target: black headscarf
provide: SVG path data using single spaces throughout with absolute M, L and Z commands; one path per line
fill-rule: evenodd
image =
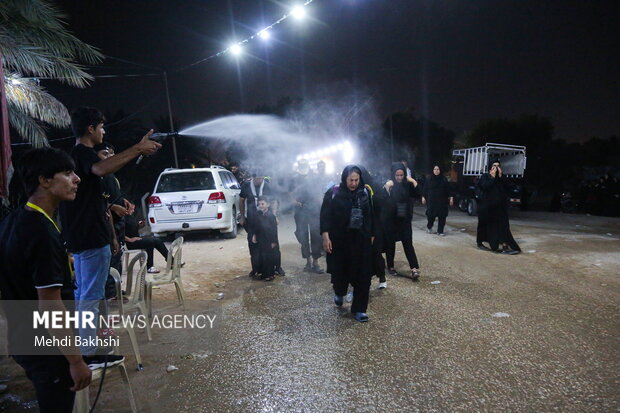
M 363 176 L 362 171 L 359 166 L 355 165 L 347 165 L 344 169 L 341 176 L 340 193 L 344 194 L 348 194 L 354 196 L 363 192 L 365 187 L 364 177 Z M 348 176 L 353 172 L 357 172 L 360 176 L 360 181 L 358 187 L 355 191 L 351 191 L 348 189 L 346 181 Z
M 402 202 L 409 197 L 409 190 L 407 178 L 407 170 L 402 162 L 393 162 L 391 168 L 391 177 L 394 185 L 391 190 L 392 195 L 398 202 Z M 404 174 L 403 182 L 397 183 L 395 175 L 398 170 L 402 170 Z
M 489 163 L 488 168 L 489 172 L 490 172 L 492 167 L 494 163 L 496 163 L 500 164 L 500 168 L 501 167 L 501 163 L 500 159 L 496 159 L 494 160 L 493 160 Z
M 440 169 L 440 173 L 439 175 L 435 175 L 432 171 L 429 179 L 426 185 L 431 189 L 433 189 L 441 185 L 444 180 L 444 176 L 442 174 L 442 168 L 438 165 L 434 165 L 436 166 Z
M 374 180 L 368 171 L 364 166 L 360 165 L 358 166 L 361 171 L 361 177 L 365 185 L 369 185 L 375 191 Z

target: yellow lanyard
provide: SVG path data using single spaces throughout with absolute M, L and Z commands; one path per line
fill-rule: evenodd
M 40 207 L 30 202 L 27 202 L 26 205 L 36 211 L 40 213 L 48 219 L 54 226 L 60 235 L 61 232 L 57 225 L 51 217 Z M 74 273 L 71 265 L 71 261 L 69 255 L 67 255 L 68 264 L 71 275 L 73 279 Z

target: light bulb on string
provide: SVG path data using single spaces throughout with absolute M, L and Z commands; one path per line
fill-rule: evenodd
M 266 40 L 270 39 L 271 35 L 269 29 L 264 29 L 257 34 L 261 39 Z
M 303 19 L 306 15 L 306 11 L 304 7 L 302 6 L 297 6 L 292 9 L 290 14 L 297 19 Z
M 242 49 L 240 45 L 238 44 L 234 44 L 229 48 L 230 52 L 234 55 L 240 55 L 242 51 Z

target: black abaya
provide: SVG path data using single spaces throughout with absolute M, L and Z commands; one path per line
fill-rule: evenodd
M 489 174 L 483 174 L 477 184 L 481 193 L 479 199 L 478 216 L 477 239 L 478 246 L 485 241 L 489 243 L 492 250 L 497 252 L 501 244 L 506 244 L 514 251 L 522 251 L 511 234 L 508 215 L 508 193 L 509 183 L 504 177 L 498 177 L 494 178 Z
M 449 189 L 449 184 L 447 178 L 442 175 L 432 175 L 427 181 L 424 186 L 423 196 L 426 200 L 427 206 L 426 213 L 427 217 L 447 217 L 449 208 L 449 200 L 450 196 Z
M 332 245 L 332 253 L 327 255 L 327 272 L 330 273 L 335 294 L 339 296 L 346 295 L 349 283 L 354 286 L 354 297 L 350 312 L 357 313 L 365 313 L 367 309 L 372 270 L 372 238 L 374 231 L 373 211 L 371 198 L 361 178 L 359 188 L 355 191 L 350 191 L 346 185 L 346 178 L 350 172 L 349 166 L 344 171 L 341 185 L 334 187 L 326 192 L 324 197 L 320 216 L 321 234 L 328 232 Z M 363 216 L 363 224 L 361 229 L 349 229 L 349 222 L 353 206 L 361 208 Z

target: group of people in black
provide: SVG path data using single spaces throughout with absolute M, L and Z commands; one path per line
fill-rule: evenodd
M 98 109 L 82 107 L 72 113 L 72 126 L 77 139 L 71 155 L 52 148 L 35 149 L 23 156 L 19 170 L 29 201 L 9 215 L 0 223 L 0 293 L 3 300 L 29 300 L 38 304 L 39 309 L 66 310 L 65 303 L 75 299 L 75 308 L 80 311 L 91 311 L 97 318 L 99 302 L 105 299 L 105 285 L 113 255 L 118 252 L 119 243 L 114 230 L 124 221 L 124 240 L 130 247 L 151 249 L 148 266 L 152 265 L 152 249 L 158 249 L 164 256 L 167 252 L 154 242 L 144 243 L 131 219 L 135 206 L 121 196 L 113 173 L 138 156 L 154 154 L 162 145 L 149 140 L 150 131 L 140 142 L 119 154 L 111 156 L 112 148 L 103 146 L 104 118 Z M 438 218 L 438 234 L 442 235 L 451 200 L 446 180 L 437 166 L 423 188 L 400 161 L 392 165 L 390 179 L 384 183 L 373 178 L 363 166 L 353 165 L 345 166 L 338 183 L 325 173 L 325 164 L 320 162 L 317 173 L 310 173 L 307 163 L 300 160 L 298 171 L 288 188 L 288 197 L 293 205 L 296 227 L 295 233 L 308 272 L 323 273 L 318 259 L 325 253 L 327 268 L 333 285 L 335 305 L 342 306 L 348 294 L 349 286 L 353 286 L 351 310 L 355 319 L 361 322 L 368 321 L 367 307 L 372 276 L 379 277 L 379 288 L 387 288 L 386 272 L 396 275 L 394 260 L 396 242 L 402 242 L 409 266 L 411 279 L 417 281 L 420 276 L 420 267 L 412 241 L 413 197 L 420 196 L 427 205 L 427 227 L 430 232 Z M 90 385 L 91 369 L 122 363 L 123 355 L 101 354 L 96 345 L 58 347 L 53 354 L 35 355 L 23 351 L 23 339 L 33 338 L 23 328 L 28 324 L 14 313 L 7 311 L 9 351 L 35 385 L 40 411 L 71 411 L 76 391 Z M 269 281 L 277 275 L 284 276 L 278 238 L 278 215 L 280 203 L 262 174 L 257 173 L 242 185 L 240 199 L 241 224 L 246 228 L 252 266 L 251 276 Z M 488 242 L 491 250 L 512 253 L 520 251 L 510 232 L 506 210 L 506 182 L 497 161 L 479 183 L 481 194 L 478 245 Z M 50 330 L 37 332 L 46 336 L 75 336 L 73 330 Z M 80 328 L 78 335 L 85 338 L 98 336 L 95 328 Z M 59 209 L 63 234 L 52 218 Z M 71 267 L 69 251 L 75 262 Z
M 392 163 L 390 179 L 386 182 L 375 180 L 363 166 L 349 165 L 342 172 L 339 183 L 332 182 L 325 172 L 324 163 L 319 162 L 316 173 L 310 172 L 308 162 L 302 159 L 298 163 L 298 171 L 289 184 L 289 198 L 293 205 L 295 222 L 295 235 L 301 247 L 302 258 L 306 260 L 305 271 L 323 273 L 318 260 L 324 253 L 334 292 L 334 303 L 341 307 L 345 301 L 352 301 L 351 310 L 355 319 L 362 322 L 368 321 L 367 307 L 372 276 L 379 277 L 379 289 L 387 288 L 386 272 L 391 275 L 399 275 L 394 264 L 396 243 L 401 241 L 410 270 L 406 275 L 416 282 L 420 277 L 420 266 L 412 240 L 412 225 L 414 198 L 420 198 L 427 207 L 427 233 L 433 233 L 434 221 L 438 219 L 437 234 L 443 237 L 449 208 L 454 202 L 447 179 L 436 164 L 429 178 L 422 185 L 408 173 L 408 169 L 403 162 Z M 252 266 L 251 277 L 271 281 L 278 275 L 286 275 L 282 269 L 277 232 L 279 202 L 274 199 L 268 183 L 261 174 L 256 175 L 241 186 L 242 222 L 247 231 Z M 477 234 L 477 244 L 480 248 L 508 254 L 516 254 L 521 251 L 510 231 L 507 212 L 507 199 L 509 184 L 502 174 L 500 162 L 493 162 L 489 172 L 481 177 L 479 184 L 480 213 Z
M 35 387 L 40 412 L 72 412 L 76 391 L 88 387 L 92 376 L 91 370 L 123 363 L 124 357 L 98 345 L 97 326 L 82 322 L 77 332 L 70 328 L 32 328 L 33 308 L 42 311 L 58 311 L 65 315 L 67 311 L 91 312 L 94 320 L 98 320 L 101 306 L 105 312 L 105 287 L 109 274 L 112 256 L 118 253 L 119 243 L 112 218 L 132 215 L 134 206 L 119 194 L 118 184 L 112 174 L 140 155 L 153 155 L 162 145 L 149 139 L 152 130 L 137 143 L 121 153 L 110 156 L 109 149 L 102 146 L 105 131 L 103 114 L 97 108 L 79 107 L 71 113 L 71 125 L 77 142 L 69 154 L 53 148 L 34 149 L 23 155 L 17 168 L 29 201 L 12 212 L 0 223 L 0 293 L 3 304 L 20 303 L 19 311 L 7 311 L 9 353 L 22 368 Z M 39 347 L 35 344 L 34 336 L 41 336 L 46 340 L 54 338 L 65 344 Z M 61 223 L 60 227 L 53 218 L 58 210 Z M 30 311 L 29 320 L 22 318 Z

